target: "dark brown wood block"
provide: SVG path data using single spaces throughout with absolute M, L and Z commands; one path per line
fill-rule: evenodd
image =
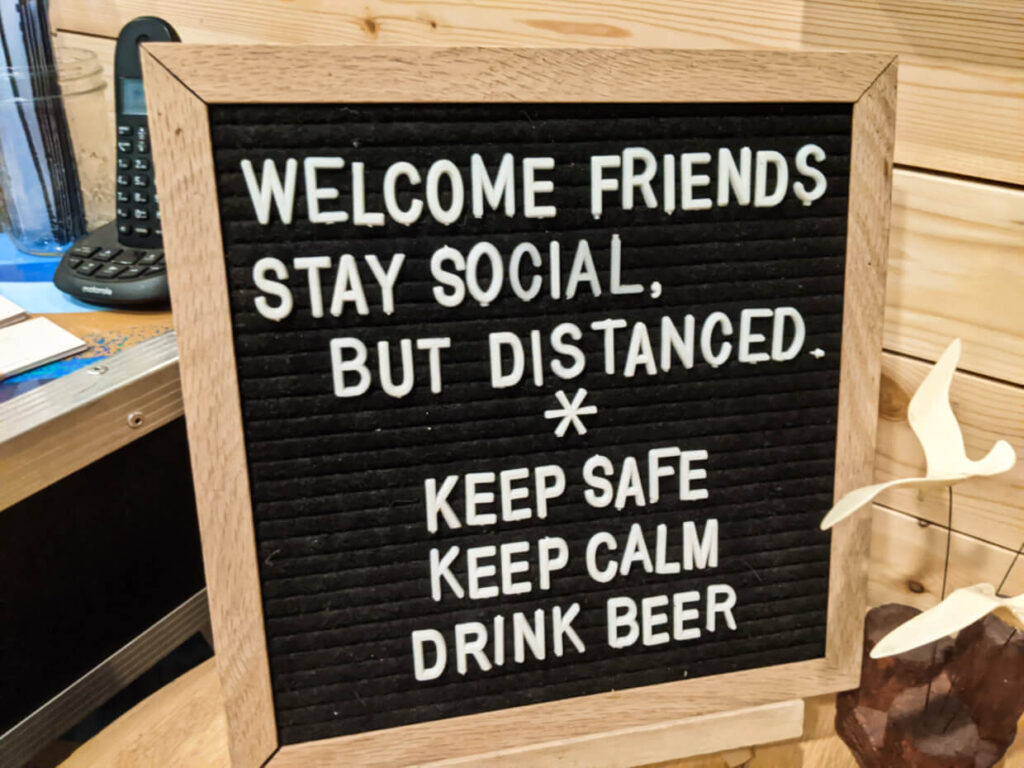
M 948 638 L 895 657 L 874 660 L 868 654 L 875 644 L 890 631 L 920 612 L 915 609 L 893 603 L 872 609 L 866 619 L 861 688 L 837 696 L 836 729 L 863 768 L 990 768 L 1002 757 L 1015 738 L 1017 721 L 1024 711 L 1024 688 L 1018 684 L 1024 671 L 1024 636 L 991 615 L 961 631 L 955 640 Z

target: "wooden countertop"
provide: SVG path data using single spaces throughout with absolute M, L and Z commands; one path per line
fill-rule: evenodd
M 89 342 L 94 355 L 103 351 L 110 354 L 133 345 L 138 342 L 172 330 L 172 314 L 169 310 L 127 311 L 98 311 L 91 312 L 48 314 L 44 315 L 62 327 Z
M 165 768 L 169 766 L 187 766 L 191 768 L 230 768 L 227 746 L 226 722 L 214 662 L 211 658 L 144 700 L 70 755 L 61 768 Z M 695 758 L 659 763 L 659 768 L 857 768 L 850 752 L 834 732 L 834 697 L 824 696 L 806 701 L 804 735 L 801 739 Z M 1024 768 L 1024 747 L 1020 738 L 1000 764 L 1001 768 Z

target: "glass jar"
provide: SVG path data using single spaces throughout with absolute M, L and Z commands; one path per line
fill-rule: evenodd
M 95 53 L 89 50 L 73 48 L 56 48 L 55 55 L 68 125 L 73 146 L 88 229 L 93 230 L 114 219 L 114 178 L 113 139 L 111 127 L 112 101 L 102 67 Z
M 96 226 L 111 218 L 112 200 L 111 136 L 104 92 L 107 84 L 95 53 L 79 49 L 59 49 L 52 58 L 26 46 L 26 56 L 6 55 L 7 65 L 0 67 L 0 192 L 6 208 L 6 227 L 19 248 L 33 254 L 58 256 L 86 231 L 87 224 Z

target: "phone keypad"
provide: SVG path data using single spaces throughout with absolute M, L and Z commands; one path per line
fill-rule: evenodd
M 117 126 L 117 164 L 116 187 L 118 240 L 124 244 L 131 246 L 158 248 L 162 247 L 162 231 L 159 227 L 160 214 L 152 174 L 152 161 L 146 117 L 122 115 Z M 125 279 L 126 275 L 120 274 L 117 279 Z
M 68 266 L 78 274 L 104 280 L 125 280 L 162 273 L 166 270 L 162 252 L 139 249 L 124 249 L 116 248 L 96 249 L 84 247 L 79 250 L 74 248 L 75 257 L 68 259 Z

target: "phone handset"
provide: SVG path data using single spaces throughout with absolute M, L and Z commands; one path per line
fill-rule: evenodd
M 180 39 L 174 29 L 165 21 L 152 17 L 140 17 L 128 23 L 119 34 L 116 47 L 114 72 L 115 84 L 117 143 L 116 194 L 116 214 L 118 241 L 123 244 L 143 248 L 162 248 L 162 232 L 158 199 L 155 188 L 148 122 L 142 78 L 139 44 L 146 42 L 176 42 Z

